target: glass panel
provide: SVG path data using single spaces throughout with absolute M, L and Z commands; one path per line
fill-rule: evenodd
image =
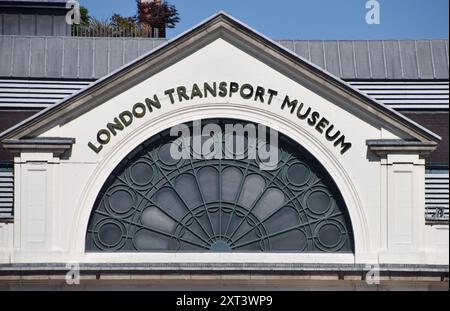
M 307 198 L 306 203 L 307 201 L 307 206 L 309 210 L 318 215 L 320 215 L 325 213 L 330 209 L 331 201 L 332 203 L 332 198 L 327 193 L 322 190 L 316 190 L 318 191 L 313 191 Z
M 138 162 L 132 166 L 131 167 L 130 172 L 130 176 L 132 180 L 136 185 L 140 186 L 144 186 L 148 184 L 152 181 L 153 177 L 153 169 L 150 163 L 145 162 L 141 161 L 142 162 Z
M 219 183 L 218 172 L 215 168 L 207 167 L 200 170 L 198 174 L 198 178 L 201 191 L 206 202 L 214 202 L 219 200 Z
M 287 171 L 287 175 L 289 180 L 293 185 L 300 186 L 306 184 L 309 179 L 310 175 L 310 170 L 308 166 L 302 163 L 295 163 L 289 167 Z
M 269 218 L 264 222 L 264 226 L 266 227 L 268 231 L 274 233 L 279 232 L 286 228 L 290 228 L 299 225 L 299 212 L 292 207 L 285 207 L 273 214 L 273 216 Z
M 234 202 L 238 194 L 239 189 L 241 185 L 242 175 L 239 169 L 230 167 L 223 170 L 222 175 L 222 200 L 228 202 Z
M 279 235 L 274 236 L 271 240 L 272 248 L 273 251 L 287 251 L 291 250 L 302 251 L 304 250 L 307 244 L 307 240 L 306 236 L 302 231 L 298 230 L 291 230 L 293 231 L 286 232 Z
M 151 231 L 143 230 L 139 230 L 135 235 L 134 239 L 135 247 L 139 250 L 143 251 L 148 250 L 165 250 L 169 249 L 170 243 L 171 242 L 169 238 L 163 235 Z
M 158 207 L 153 207 L 155 206 L 146 208 L 142 214 L 141 218 L 141 222 L 144 226 L 152 228 L 168 233 L 172 233 L 176 227 L 176 223 L 169 217 L 157 208 Z
M 107 223 L 101 227 L 99 231 L 99 237 L 102 243 L 106 245 L 113 246 L 119 242 L 121 238 L 122 234 L 120 227 L 116 224 L 112 223 Z
M 257 198 L 262 194 L 264 190 L 265 184 L 263 177 L 256 175 L 249 175 L 245 180 L 241 193 L 240 198 L 238 203 L 245 207 L 250 208 Z
M 178 192 L 191 209 L 196 207 L 202 204 L 202 199 L 197 184 L 197 182 L 194 176 L 189 174 L 183 174 L 176 179 L 175 183 L 175 187 Z
M 176 192 L 172 189 L 168 188 L 164 188 L 160 190 L 155 194 L 154 199 L 155 203 L 162 209 L 166 211 L 171 215 L 178 219 L 181 219 L 188 212 L 186 207 L 180 199 Z
M 168 251 L 193 252 L 197 251 L 228 252 L 353 252 L 353 235 L 347 209 L 339 191 L 326 170 L 302 147 L 280 133 L 278 150 L 280 155 L 277 168 L 273 170 L 262 170 L 257 159 L 239 156 L 209 159 L 197 157 L 189 159 L 175 160 L 170 156 L 171 138 L 168 130 L 143 143 L 119 164 L 100 191 L 91 215 L 86 236 L 86 250 L 93 252 L 155 252 Z M 225 125 L 243 122 L 224 119 L 204 122 L 217 124 L 225 134 Z M 242 142 L 244 138 L 240 136 L 236 142 Z
M 272 188 L 269 188 L 264 194 L 258 202 L 252 212 L 259 218 L 257 219 L 263 220 L 269 215 L 280 208 L 284 203 L 285 197 L 281 190 Z

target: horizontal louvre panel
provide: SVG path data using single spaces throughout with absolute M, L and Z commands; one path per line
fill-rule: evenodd
M 0 79 L 0 108 L 7 109 L 41 109 L 46 108 L 58 102 L 91 84 L 93 82 L 87 81 L 66 81 L 34 80 L 12 80 Z
M 5 167 L 6 166 L 0 166 L 0 218 L 13 218 L 14 189 L 14 183 L 13 168 L 9 166 Z
M 426 215 L 426 219 L 431 221 L 436 220 L 449 220 L 449 174 L 426 173 L 426 178 L 425 193 Z
M 449 110 L 449 82 L 388 82 L 370 81 L 366 82 L 356 81 L 348 81 L 352 86 L 365 94 L 390 107 L 397 110 Z
M 449 110 L 449 82 L 422 82 L 418 81 L 414 82 L 400 81 L 388 82 L 372 81 L 348 81 L 351 85 L 363 93 L 392 108 L 398 110 Z M 0 79 L 0 109 L 41 109 L 46 108 L 62 100 L 93 83 L 92 81 L 83 81 L 79 80 L 67 81 L 34 80 Z

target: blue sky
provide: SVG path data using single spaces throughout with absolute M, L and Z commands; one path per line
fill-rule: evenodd
M 225 11 L 260 32 L 274 39 L 393 39 L 448 38 L 449 30 L 449 0 L 378 0 L 381 8 L 381 19 L 379 25 L 368 25 L 365 20 L 367 10 L 365 7 L 367 0 L 279 0 L 275 1 L 263 0 L 168 0 L 177 7 L 182 21 L 173 29 L 168 31 L 168 38 L 173 37 L 191 28 L 208 17 L 221 10 Z M 126 16 L 134 15 L 136 10 L 135 0 L 80 0 L 80 3 L 89 9 L 91 15 L 100 18 L 106 18 L 116 13 Z

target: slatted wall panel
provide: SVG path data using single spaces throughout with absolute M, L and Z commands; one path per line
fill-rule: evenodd
M 13 207 L 14 189 L 13 183 L 14 184 L 13 166 L 0 164 L 0 218 L 13 218 Z
M 449 108 L 449 82 L 422 82 L 418 81 L 414 82 L 378 82 L 370 81 L 366 82 L 358 81 L 348 81 L 352 86 L 382 103 L 400 111 L 405 110 L 424 110 L 428 111 L 432 110 L 447 111 Z M 66 97 L 89 85 L 93 81 L 79 80 L 64 81 L 38 80 L 18 80 L 0 79 L 0 109 L 41 109 L 46 108 Z
M 426 219 L 430 221 L 437 220 L 439 221 L 444 220 L 449 220 L 449 172 L 428 172 L 426 175 L 425 199 L 426 203 Z
M 380 102 L 397 110 L 427 110 L 436 110 L 443 111 L 449 109 L 449 82 L 445 81 L 421 82 L 422 81 L 408 82 L 404 81 L 398 82 L 381 82 L 371 81 L 367 82 L 355 81 L 348 81 L 352 86 Z
M 2 79 L 0 79 L 0 109 L 41 109 L 46 108 L 71 95 L 90 84 L 90 81 L 81 81 L 77 80 L 71 81 L 34 80 Z

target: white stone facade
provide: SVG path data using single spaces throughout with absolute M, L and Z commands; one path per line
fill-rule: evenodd
M 425 224 L 425 160 L 421 150 L 393 149 L 383 153 L 371 151 L 367 144 L 367 140 L 419 140 L 407 128 L 416 126 L 405 121 L 398 126 L 390 119 L 373 108 L 363 109 L 350 94 L 302 69 L 294 66 L 289 59 L 284 58 L 257 42 L 253 44 L 232 35 L 240 31 L 225 25 L 219 15 L 219 21 L 198 30 L 198 37 L 181 42 L 182 48 L 163 51 L 159 64 L 149 69 L 143 65 L 128 76 L 118 78 L 120 93 L 102 86 L 103 93 L 93 93 L 79 100 L 78 104 L 93 103 L 86 111 L 62 110 L 56 119 L 49 118 L 33 138 L 55 138 L 66 137 L 76 139 L 69 154 L 60 157 L 50 150 L 22 149 L 15 154 L 15 166 L 14 223 L 0 224 L 0 264 L 81 262 L 79 263 L 264 263 L 269 264 L 282 263 L 390 264 L 449 265 L 449 238 L 448 225 L 429 226 Z M 113 169 L 137 146 L 154 135 L 173 126 L 201 118 L 233 118 L 264 124 L 280 131 L 308 150 L 327 170 L 340 190 L 348 209 L 354 233 L 355 254 L 320 254 L 253 253 L 244 255 L 236 253 L 86 253 L 84 248 L 88 220 L 98 193 Z M 173 88 L 222 81 L 249 84 L 277 90 L 278 94 L 270 104 L 240 98 L 238 93 L 228 98 L 212 97 L 172 103 L 164 91 Z M 304 103 L 332 122 L 353 145 L 344 155 L 320 133 L 282 106 L 285 95 Z M 112 137 L 98 154 L 88 147 L 88 142 L 96 142 L 97 132 L 121 113 L 156 93 L 161 100 L 161 108 L 149 113 Z

